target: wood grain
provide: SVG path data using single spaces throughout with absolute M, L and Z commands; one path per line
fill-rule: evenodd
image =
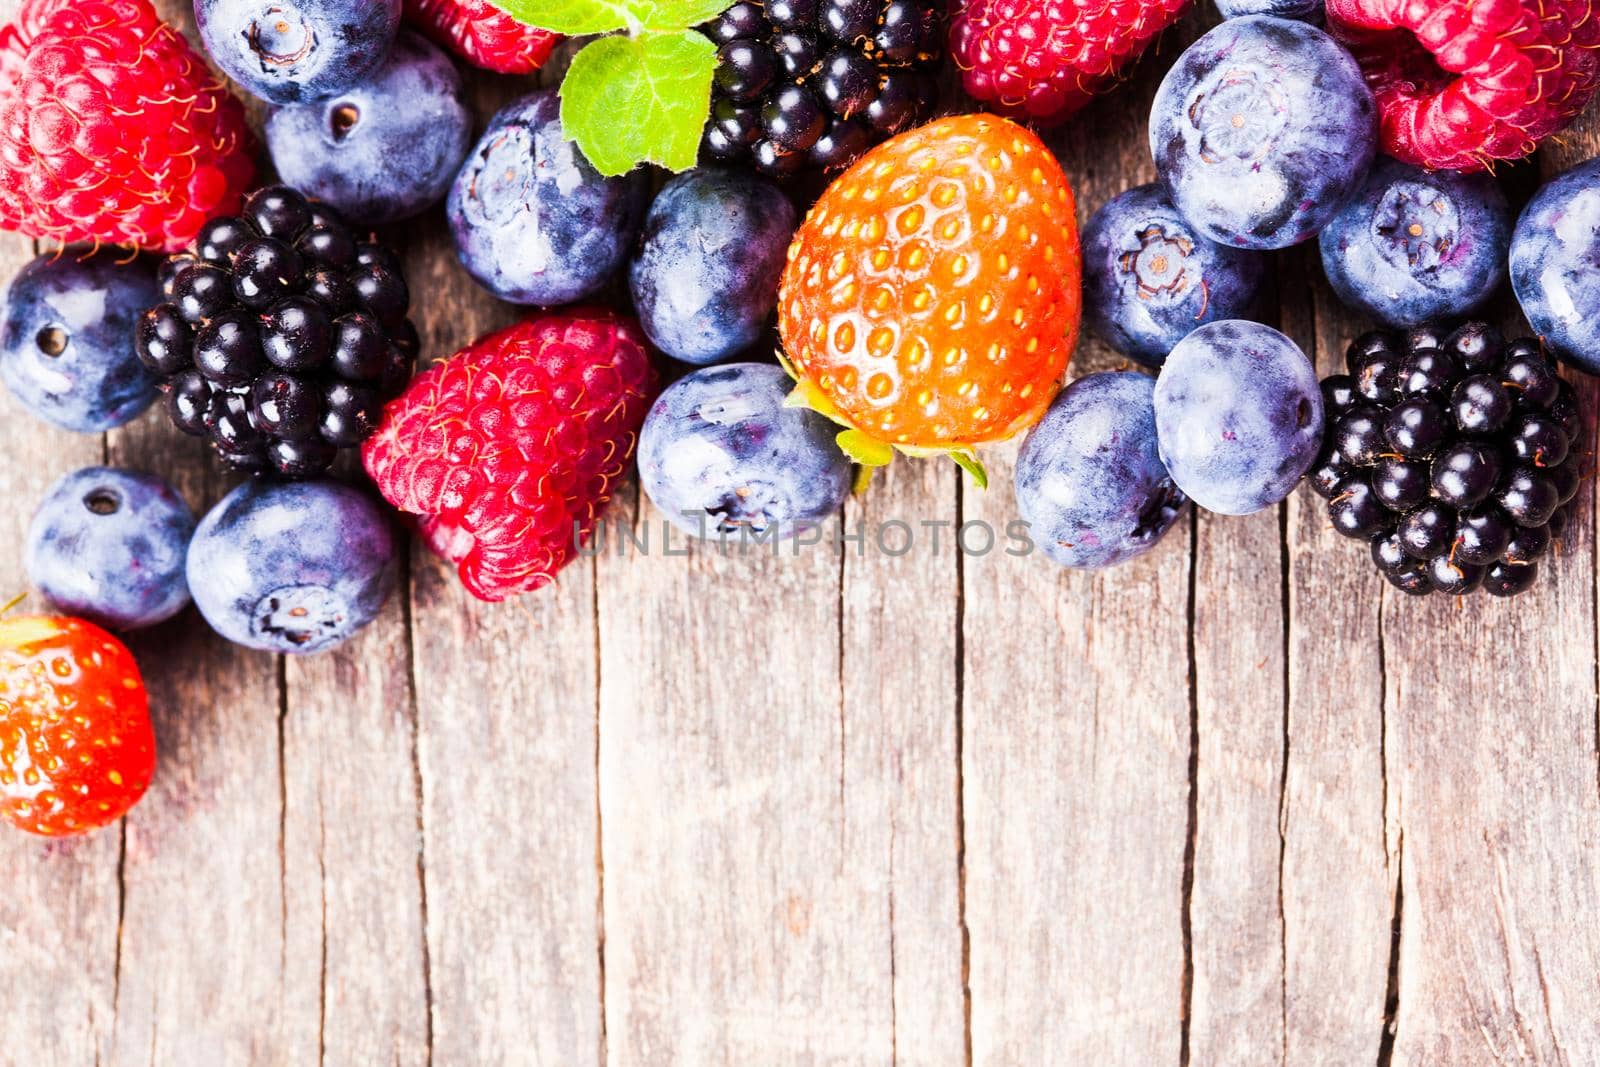
M 0 1050 L 22 1062 L 92 1062 L 109 1048 L 114 1027 L 118 954 L 120 833 L 114 829 L 83 839 L 49 842 L 5 829 L 0 834 L 0 868 L 6 871 L 5 891 L 0 892 L 0 967 L 7 1006 L 0 1013 Z M 11 549 L 0 553 L 0 593 L 4 601 L 27 588 L 21 548 L 35 503 L 55 479 L 78 467 L 98 464 L 102 458 L 101 436 L 62 432 L 28 414 L 8 391 L 0 388 L 0 437 L 6 461 L 0 463 L 0 499 L 11 505 L 0 509 L 0 535 Z M 13 234 L 0 234 L 0 276 L 5 284 L 34 257 L 34 244 Z M 20 610 L 45 613 L 47 606 L 35 595 Z
M 417 543 L 412 552 L 411 634 L 417 721 L 417 771 L 420 783 L 433 1062 L 594 1063 L 602 1053 L 595 698 L 596 668 L 593 566 L 580 560 L 546 591 L 504 605 L 483 605 L 466 593 L 449 567 Z M 456 261 L 453 244 L 441 219 L 413 224 L 405 264 L 415 294 L 425 354 L 438 358 L 513 320 L 518 313 L 479 290 Z M 484 82 L 477 102 L 486 116 L 522 88 L 511 81 Z
M 1383 1044 L 1396 874 L 1385 810 L 1383 670 L 1379 608 L 1386 584 L 1372 567 L 1364 546 L 1345 540 L 1333 530 L 1322 499 L 1303 486 L 1285 502 L 1288 543 L 1288 701 L 1284 728 L 1287 745 L 1280 831 L 1283 838 L 1282 896 L 1285 1063 L 1328 1064 L 1377 1062 Z M 1288 258 L 1280 283 L 1281 328 L 1316 358 L 1322 377 L 1344 371 L 1344 345 L 1363 327 L 1340 310 L 1323 280 L 1314 248 Z
M 1391 820 L 1398 820 L 1404 912 L 1400 946 L 1395 1064 L 1520 1060 L 1541 1063 L 1585 1062 L 1600 1050 L 1600 1019 L 1592 1009 L 1600 989 L 1600 931 L 1588 917 L 1600 895 L 1600 793 L 1597 789 L 1594 484 L 1591 479 L 1578 496 L 1570 531 L 1558 557 L 1541 565 L 1540 581 L 1531 592 L 1508 602 L 1480 596 L 1459 607 L 1436 597 L 1416 605 L 1391 598 L 1383 611 Z M 1546 176 L 1600 150 L 1600 131 L 1591 119 L 1543 156 Z M 1581 385 L 1590 407 L 1585 441 L 1594 441 L 1593 382 Z

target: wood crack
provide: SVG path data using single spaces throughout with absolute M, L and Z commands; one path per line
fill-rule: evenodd
M 320 924 L 319 1017 L 318 1022 L 319 1066 L 326 1064 L 327 981 L 328 965 L 327 884 L 325 814 L 324 799 L 319 786 L 318 795 L 318 859 L 320 906 Z
M 288 903 L 286 845 L 287 809 L 286 754 L 286 723 L 288 712 L 287 659 L 280 654 L 277 658 L 276 682 L 278 693 L 277 739 L 278 777 L 280 807 L 278 852 L 280 875 L 280 980 L 287 975 Z
M 595 695 L 594 716 L 595 744 L 594 766 L 595 780 L 595 826 L 597 975 L 599 1008 L 598 1021 L 599 1043 L 597 1064 L 604 1065 L 608 1057 L 605 879 L 602 779 L 602 654 L 598 561 L 592 556 L 589 562 L 591 582 L 591 609 L 593 628 L 595 676 Z
M 971 984 L 971 938 L 967 912 L 967 842 L 964 798 L 965 706 L 965 650 L 964 631 L 965 609 L 965 575 L 964 558 L 958 546 L 955 555 L 956 577 L 955 634 L 955 751 L 957 857 L 958 876 L 957 889 L 958 915 L 961 943 L 961 968 L 964 1038 L 964 1064 L 969 1067 L 973 1065 L 973 1000 Z M 956 522 L 958 531 L 964 520 L 964 483 L 959 470 L 955 472 L 956 487 Z
M 411 756 L 414 794 L 416 799 L 417 869 L 422 975 L 425 1004 L 424 1019 L 425 1063 L 431 1065 L 433 1061 L 434 1035 L 434 999 L 432 986 L 430 938 L 426 862 L 425 788 L 420 759 L 420 739 L 421 725 L 417 678 L 416 631 L 413 608 L 414 584 L 410 544 L 401 556 L 403 597 L 401 601 L 406 637 L 406 665 L 412 722 Z
M 1181 983 L 1179 1064 L 1184 1067 L 1190 1063 L 1192 998 L 1195 973 L 1192 925 L 1192 899 L 1194 886 L 1198 820 L 1198 773 L 1199 727 L 1196 622 L 1199 517 L 1191 511 L 1189 527 L 1189 564 L 1187 598 L 1186 650 L 1188 659 L 1187 689 L 1190 730 L 1188 764 L 1187 826 L 1182 871 L 1180 924 L 1183 953 Z
M 897 954 L 895 892 L 895 853 L 896 825 L 892 809 L 889 822 L 888 875 L 887 899 L 889 943 L 890 978 L 891 1065 L 898 1065 L 898 1023 Z
M 1391 924 L 1391 937 L 1382 1025 L 1377 1062 L 1377 1067 L 1390 1067 L 1393 1059 L 1397 1036 L 1401 949 L 1404 899 L 1403 892 L 1403 830 L 1396 847 L 1396 866 L 1395 893 Z
M 114 949 L 111 1035 L 113 1043 L 119 1023 L 120 1001 L 120 983 L 122 967 L 124 928 L 126 908 L 126 878 L 125 869 L 127 850 L 127 819 L 125 815 L 119 822 L 119 844 L 116 874 L 118 895 L 116 939 Z M 99 1044 L 97 1040 L 97 1063 Z
M 1278 828 L 1279 836 L 1279 851 L 1277 875 L 1277 896 L 1280 942 L 1280 993 L 1281 1063 L 1287 1064 L 1289 1060 L 1288 986 L 1287 979 L 1288 962 L 1287 925 L 1284 888 L 1287 851 L 1288 791 L 1291 740 L 1290 669 L 1292 618 L 1290 583 L 1290 554 L 1288 520 L 1288 507 L 1287 503 L 1279 505 L 1280 563 L 1280 607 L 1282 626 L 1282 759 L 1280 768 Z

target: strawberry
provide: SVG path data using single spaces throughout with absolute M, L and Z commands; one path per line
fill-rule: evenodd
M 643 334 L 637 323 L 605 310 L 579 308 L 547 314 L 490 335 L 420 374 L 403 394 L 386 407 L 382 423 L 363 449 L 364 466 L 384 497 L 398 509 L 419 516 L 423 537 L 434 550 L 457 564 L 461 582 L 479 599 L 496 601 L 543 587 L 576 555 L 628 467 L 656 385 Z
M 0 814 L 25 832 L 54 837 L 78 834 L 104 826 L 123 816 L 144 795 L 155 770 L 156 744 L 149 717 L 146 689 L 130 651 L 109 633 L 86 621 L 59 617 L 26 617 L 0 620 Z
M 1112 83 L 1118 72 L 1141 53 L 1158 33 L 1173 23 L 1188 4 L 1188 0 L 957 0 L 950 35 L 950 51 L 962 73 L 966 93 L 1014 117 L 1050 122 L 1066 119 Z
M 948 452 L 981 479 L 972 446 L 1012 437 L 1037 422 L 1061 385 L 1081 320 L 1080 259 L 1073 193 L 1057 161 L 1033 133 L 1005 119 L 979 114 L 947 118 L 897 136 L 868 153 L 828 187 L 793 238 L 779 294 L 780 331 L 784 349 L 801 384 L 791 402 L 807 404 L 845 426 L 839 445 L 869 468 L 889 462 L 892 447 L 913 454 Z
M 1600 86 L 1600 5 L 1595 0 L 1327 0 L 1328 27 L 1355 55 L 1380 106 L 1383 151 L 1403 161 L 1433 169 L 1476 171 L 1531 154 L 1540 141 L 1566 126 L 1581 113 Z
M 532 74 L 542 67 L 561 37 L 523 24 L 485 0 L 405 0 L 405 18 L 433 40 L 478 67 L 505 74 Z
M 60 242 L 94 242 L 173 252 L 187 245 L 210 217 L 235 212 L 254 175 L 253 144 L 241 105 L 178 32 L 160 20 L 148 0 L 25 0 L 15 23 L 0 27 L 0 227 Z

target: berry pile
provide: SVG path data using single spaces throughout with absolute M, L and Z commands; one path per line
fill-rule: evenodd
M 850 164 L 873 145 L 927 118 L 938 92 L 932 75 L 943 58 L 945 28 L 941 5 L 927 0 L 769 0 L 765 4 L 742 0 L 705 27 L 719 47 L 711 116 L 701 142 L 706 155 L 724 161 L 752 160 L 759 172 L 781 177 L 806 169 L 836 170 Z
M 359 239 L 335 212 L 285 187 L 267 187 L 248 197 L 241 215 L 215 218 L 202 228 L 194 252 L 171 257 L 162 268 L 162 289 L 167 301 L 148 310 L 138 324 L 136 352 L 145 365 L 163 378 L 171 420 L 186 434 L 209 437 L 220 456 L 233 467 L 303 479 L 327 471 L 340 449 L 360 445 L 376 430 L 384 403 L 404 389 L 417 353 L 418 336 L 407 316 L 410 296 L 397 257 L 384 245 Z
M 1409 594 L 1468 594 L 1481 587 L 1500 597 L 1524 592 L 1537 577 L 1538 563 L 1565 529 L 1565 508 L 1581 482 L 1574 449 L 1583 425 L 1576 393 L 1555 371 L 1534 338 L 1507 343 L 1491 325 L 1472 321 L 1453 331 L 1420 326 L 1399 337 L 1377 331 L 1361 336 L 1347 350 L 1348 375 L 1335 375 L 1322 382 L 1328 422 L 1323 454 L 1309 476 L 1313 489 L 1328 499 L 1333 526 L 1346 536 L 1368 540 L 1378 568 L 1394 586 Z

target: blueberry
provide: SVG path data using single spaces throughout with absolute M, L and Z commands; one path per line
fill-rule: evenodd
M 1157 368 L 1170 350 L 1194 329 L 1209 321 L 1245 317 L 1253 308 L 1264 273 L 1264 259 L 1256 253 L 1219 246 L 1200 234 L 1181 217 L 1160 185 L 1152 184 L 1128 190 L 1105 204 L 1090 220 L 1083 234 L 1084 310 L 1088 324 L 1118 352 Z
M 1202 326 L 1173 349 L 1163 366 L 1155 388 L 1154 400 L 1161 455 L 1177 485 L 1200 506 L 1225 514 L 1249 514 L 1283 500 L 1316 459 L 1322 439 L 1324 412 L 1318 380 L 1309 360 L 1291 340 L 1272 328 L 1244 321 L 1223 321 Z
M 1267 15 L 1321 24 L 1325 16 L 1324 0 L 1216 0 L 1217 9 L 1225 20 L 1255 15 Z
M 1510 208 L 1496 181 L 1487 174 L 1462 175 L 1447 171 L 1429 171 L 1385 158 L 1378 161 L 1361 192 L 1324 229 L 1319 238 L 1322 263 L 1330 285 L 1345 304 L 1393 327 L 1412 326 L 1447 316 L 1459 318 L 1485 302 L 1504 278 L 1510 238 Z
M 401 33 L 385 64 L 370 78 L 321 102 L 274 108 L 265 122 L 265 137 L 280 179 L 307 195 L 327 202 L 361 225 L 379 225 L 414 216 L 444 198 L 472 143 L 472 116 L 465 104 L 461 79 L 448 57 L 430 42 L 410 32 Z
M 781 189 L 764 179 L 733 171 L 697 170 L 676 176 L 661 189 L 646 217 L 641 248 L 630 266 L 629 280 L 636 311 L 647 335 L 666 355 L 702 366 L 730 358 L 757 342 L 775 307 L 779 280 L 796 223 L 795 211 Z
M 542 90 L 520 99 L 498 113 L 457 177 L 448 201 L 448 214 L 460 258 L 470 273 L 496 296 L 514 303 L 547 306 L 566 304 L 598 293 L 623 263 L 635 237 L 648 200 L 649 176 L 642 168 L 618 178 L 603 178 L 564 135 L 559 120 L 559 101 L 554 90 Z
M 374 619 L 397 581 L 396 541 L 386 518 L 364 492 L 342 484 L 325 480 L 288 483 L 253 481 L 239 486 L 202 519 L 189 549 L 188 572 L 196 606 L 216 632 L 239 645 L 268 652 L 304 654 L 324 651 L 343 642 Z
M 1098 568 L 1123 563 L 1150 550 L 1181 517 L 1187 501 L 1160 461 L 1153 404 L 1154 379 L 1138 373 L 1101 372 L 1078 380 L 1062 392 L 1023 442 L 1015 469 L 1015 494 L 1021 517 L 1030 524 L 1033 539 L 1049 558 L 1065 567 Z
M 837 511 L 851 488 L 851 463 L 834 443 L 835 427 L 812 411 L 782 406 L 791 384 L 782 369 L 770 364 L 736 363 L 697 370 L 669 387 L 655 402 L 641 432 L 638 460 L 641 484 L 654 504 L 676 525 L 695 536 L 739 534 L 740 529 L 786 537 L 815 526 Z
M 1592 160 L 1567 172 L 1540 189 L 1521 214 L 1513 233 L 1510 258 L 1511 281 L 1517 298 L 1534 331 L 1563 358 L 1589 373 L 1600 373 L 1600 273 L 1595 270 L 1600 257 L 1600 160 Z
M 183 609 L 190 599 L 185 567 L 188 546 L 197 524 L 194 515 L 177 491 L 158 476 L 93 466 L 66 475 L 50 488 L 34 515 L 24 546 L 24 565 L 30 581 L 61 611 L 119 630 L 143 628 L 167 620 Z
M 0 378 L 29 411 L 58 427 L 89 434 L 124 425 L 148 408 L 158 395 L 158 380 L 136 356 L 134 341 L 143 312 L 161 300 L 154 267 L 143 258 L 121 264 L 111 251 L 87 256 L 83 249 L 68 249 L 57 255 L 40 257 L 27 265 L 10 284 L 0 325 Z
M 270 103 L 287 104 L 316 101 L 339 93 L 370 78 L 383 62 L 395 39 L 401 19 L 402 0 L 195 0 L 195 16 L 202 42 L 219 67 L 243 88 Z
M 1164 79 L 1153 105 L 1149 134 L 1157 169 L 1179 211 L 1201 232 L 1218 243 L 1257 249 L 1283 248 L 1308 239 L 1330 221 L 1362 185 L 1376 152 L 1378 127 L 1375 101 L 1354 59 L 1327 34 L 1306 24 L 1268 16 L 1252 16 L 1223 22 L 1185 51 Z

